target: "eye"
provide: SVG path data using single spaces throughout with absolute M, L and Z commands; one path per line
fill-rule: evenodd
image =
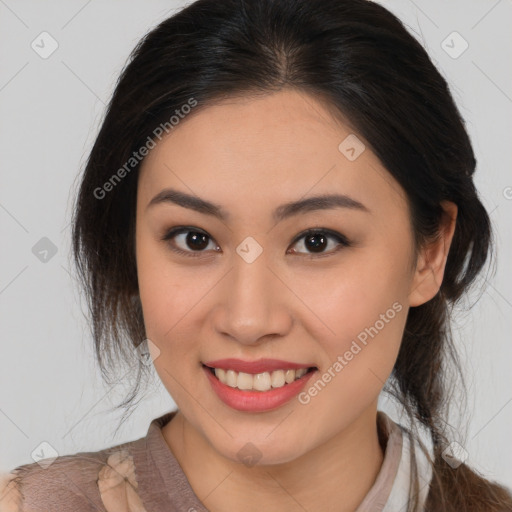
M 220 248 L 216 245 L 215 245 L 209 235 L 202 231 L 192 227 L 181 227 L 172 229 L 165 234 L 161 240 L 168 241 L 171 248 L 176 253 L 191 257 L 201 256 L 201 254 L 209 245 L 208 240 L 213 244 L 214 251 Z M 177 246 L 180 242 L 183 249 Z
M 208 247 L 218 252 L 220 248 L 207 233 L 197 228 L 191 227 L 178 227 L 170 230 L 162 237 L 162 240 L 167 242 L 172 250 L 177 253 L 189 257 L 197 257 L 202 255 Z M 341 234 L 327 229 L 319 228 L 315 229 L 310 229 L 300 234 L 294 241 L 292 245 L 298 245 L 311 253 L 305 255 L 313 258 L 318 257 L 327 256 L 336 252 L 345 247 L 349 247 L 351 244 L 347 238 Z M 334 241 L 334 250 L 324 251 L 329 245 L 329 241 Z M 303 254 L 300 250 L 292 249 L 288 251 L 293 254 Z
M 295 239 L 294 244 L 298 244 L 299 248 L 303 248 L 313 252 L 305 255 L 313 258 L 319 256 L 317 257 L 327 256 L 337 252 L 344 247 L 348 247 L 351 245 L 348 239 L 339 233 L 326 229 L 321 228 L 317 229 L 311 229 L 301 234 Z M 329 245 L 329 240 L 333 240 L 337 243 L 331 245 L 335 246 L 334 250 L 326 251 L 325 250 Z M 294 248 L 291 252 L 294 254 L 299 254 L 301 253 Z

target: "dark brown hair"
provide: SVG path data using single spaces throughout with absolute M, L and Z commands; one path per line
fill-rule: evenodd
M 378 4 L 363 0 L 198 0 L 158 25 L 138 43 L 120 77 L 85 168 L 76 202 L 73 223 L 73 247 L 76 264 L 88 298 L 97 358 L 105 381 L 112 383 L 122 361 L 135 387 L 120 407 L 131 405 L 149 371 L 135 349 L 146 338 L 138 289 L 134 242 L 135 211 L 139 162 L 126 163 L 171 117 L 192 99 L 197 104 L 190 116 L 229 96 L 266 94 L 286 88 L 297 89 L 323 101 L 363 139 L 405 191 L 409 202 L 416 250 L 437 236 L 441 220 L 443 199 L 458 205 L 457 223 L 439 294 L 424 304 L 409 310 L 401 347 L 387 391 L 400 401 L 411 421 L 427 428 L 434 444 L 434 472 L 427 505 L 428 512 L 512 510 L 512 499 L 505 489 L 484 479 L 464 464 L 454 470 L 441 458 L 448 441 L 445 434 L 450 368 L 461 374 L 453 346 L 450 325 L 450 310 L 466 295 L 492 253 L 493 241 L 490 219 L 477 194 L 473 180 L 476 161 L 465 126 L 446 83 L 423 48 L 394 15 Z M 411 512 L 417 508 L 414 492 L 408 505 Z

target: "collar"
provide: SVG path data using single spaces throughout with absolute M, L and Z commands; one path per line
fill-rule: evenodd
M 355 512 L 392 512 L 405 511 L 411 492 L 410 475 L 415 463 L 419 480 L 419 510 L 423 510 L 427 497 L 432 476 L 432 468 L 427 456 L 408 430 L 396 423 L 383 412 L 377 411 L 377 420 L 379 433 L 385 444 L 383 464 L 373 485 Z M 138 484 L 138 492 L 147 510 L 154 512 L 164 512 L 188 510 L 199 512 L 208 512 L 191 487 L 185 474 L 163 437 L 162 429 L 175 415 L 177 411 L 172 411 L 152 420 L 146 437 L 134 442 L 132 449 L 133 458 Z
M 419 482 L 418 502 L 420 511 L 424 510 L 432 476 L 432 467 L 429 461 L 430 454 L 427 456 L 419 443 L 406 428 L 396 423 L 382 411 L 378 411 L 377 418 L 379 434 L 387 439 L 383 463 L 374 484 L 355 512 L 365 512 L 369 510 L 373 512 L 389 512 L 406 511 L 411 496 L 415 493 L 411 491 L 411 480 L 412 468 L 416 465 Z

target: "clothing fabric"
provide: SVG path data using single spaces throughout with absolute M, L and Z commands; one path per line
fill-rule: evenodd
M 43 461 L 20 466 L 0 476 L 0 512 L 83 512 L 88 511 L 117 512 L 209 512 L 194 492 L 185 474 L 163 437 L 162 428 L 176 415 L 174 410 L 152 420 L 145 437 L 95 452 L 81 452 L 76 454 L 58 457 L 48 466 Z M 378 411 L 377 420 L 379 435 L 385 446 L 383 464 L 371 489 L 355 512 L 396 512 L 404 509 L 409 499 L 412 465 L 416 463 L 420 482 L 419 500 L 423 507 L 426 500 L 432 473 L 427 457 L 405 428 L 394 422 L 383 411 Z

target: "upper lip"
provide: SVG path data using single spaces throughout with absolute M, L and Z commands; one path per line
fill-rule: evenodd
M 252 374 L 256 374 L 266 372 L 271 372 L 277 370 L 297 369 L 314 367 L 314 364 L 306 363 L 297 363 L 288 361 L 273 359 L 267 359 L 265 358 L 253 361 L 248 361 L 232 358 L 228 358 L 205 362 L 203 364 L 211 368 L 219 368 L 227 370 L 233 370 L 237 372 L 242 372 Z

